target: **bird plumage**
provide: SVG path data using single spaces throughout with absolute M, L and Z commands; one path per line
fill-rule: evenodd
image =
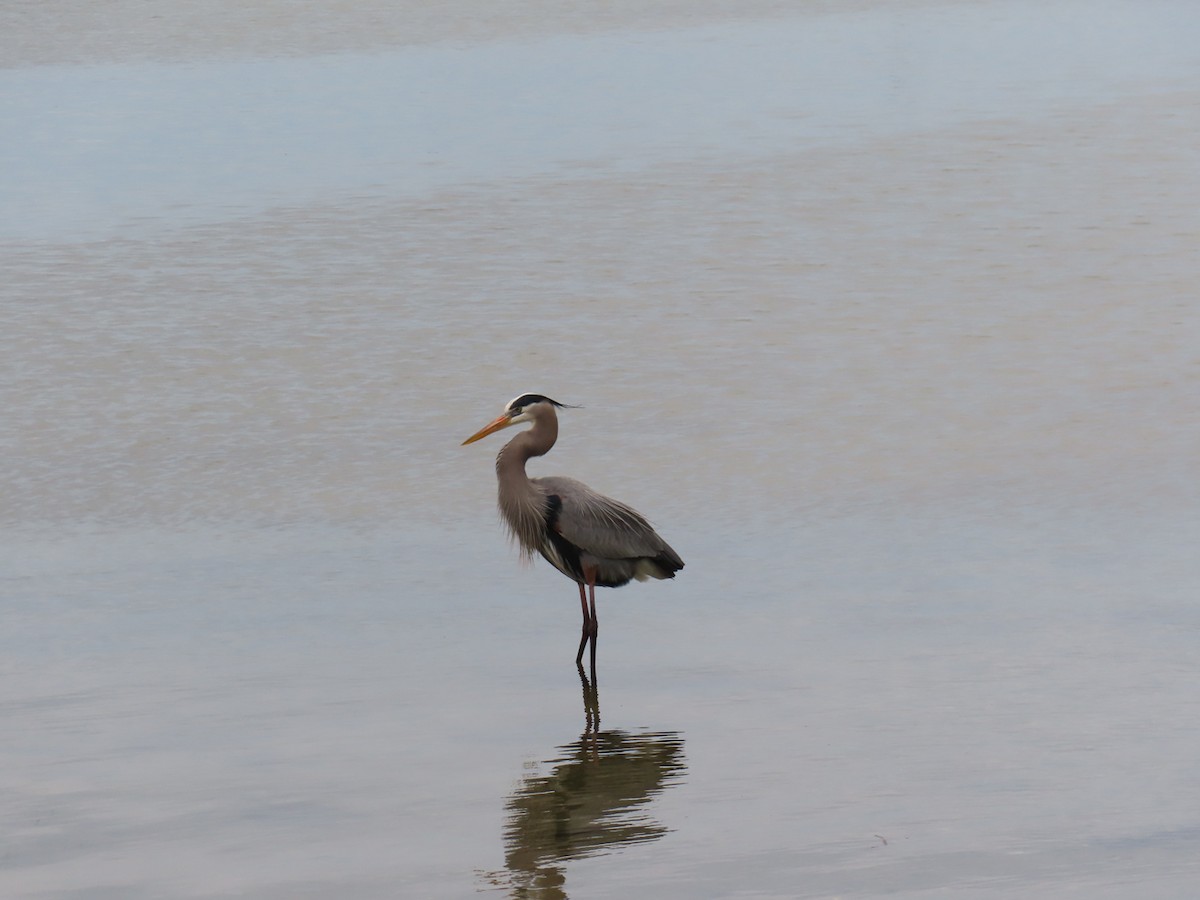
M 577 480 L 560 475 L 530 479 L 533 485 L 545 492 L 551 514 L 547 519 L 547 533 L 556 533 L 579 553 L 580 558 L 597 567 L 596 585 L 612 587 L 622 586 L 633 579 L 670 578 L 683 566 L 683 562 L 640 513 L 625 504 L 598 493 Z M 565 574 L 577 581 L 585 581 L 581 566 L 563 566 L 547 555 L 548 560 Z

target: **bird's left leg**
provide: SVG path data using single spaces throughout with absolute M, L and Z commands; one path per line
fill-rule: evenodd
M 598 633 L 598 622 L 595 597 L 595 589 L 596 569 L 591 569 L 586 572 L 590 597 L 590 633 L 593 639 L 593 644 L 595 638 Z
M 594 683 L 595 681 L 596 651 L 597 646 L 598 626 L 595 598 L 595 582 L 597 573 L 595 568 L 585 568 L 584 573 L 587 580 L 590 597 L 590 636 L 591 640 L 590 653 L 590 666 Z
M 577 665 L 581 663 L 584 649 L 592 633 L 588 607 L 583 582 L 578 582 L 579 587 L 583 620 L 581 641 L 578 649 L 577 658 Z

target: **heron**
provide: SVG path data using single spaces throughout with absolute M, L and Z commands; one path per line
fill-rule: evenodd
M 532 559 L 537 553 L 578 585 L 584 625 L 576 661 L 580 665 L 585 647 L 591 642 L 591 659 L 594 664 L 598 625 L 595 596 L 595 587 L 620 587 L 633 580 L 673 578 L 685 563 L 640 513 L 628 505 L 598 493 L 578 480 L 561 476 L 528 478 L 525 467 L 529 459 L 547 454 L 558 440 L 558 410 L 568 407 L 541 394 L 525 393 L 510 401 L 499 416 L 463 442 L 463 447 L 505 428 L 526 422 L 533 426 L 509 440 L 496 456 L 499 509 L 524 558 Z

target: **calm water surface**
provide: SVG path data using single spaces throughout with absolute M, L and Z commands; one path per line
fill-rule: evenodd
M 662 5 L 661 9 L 506 6 L 289 15 L 275 3 L 226 6 L 215 0 L 149 15 L 119 2 L 103 23 L 83 4 L 8 8 L 3 15 L 0 389 L 5 397 L 0 696 L 8 736 L 0 745 L 0 895 L 17 898 L 570 897 L 1187 897 L 1200 875 L 1198 507 L 1200 58 L 1191 3 L 987 4 Z M 555 451 L 530 469 L 574 475 L 645 510 L 688 563 L 678 580 L 603 593 L 596 677 L 575 669 L 575 588 L 544 564 L 522 569 L 495 519 L 492 456 L 502 441 L 457 445 L 526 389 L 573 403 Z

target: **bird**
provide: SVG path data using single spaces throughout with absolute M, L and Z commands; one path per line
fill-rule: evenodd
M 510 426 L 527 423 L 533 426 L 509 440 L 496 456 L 499 510 L 523 557 L 531 560 L 537 553 L 578 585 L 584 625 L 576 661 L 580 665 L 585 648 L 590 640 L 593 670 L 598 630 L 595 587 L 622 587 L 632 580 L 669 579 L 685 566 L 683 560 L 638 511 L 627 505 L 599 493 L 578 480 L 562 476 L 528 477 L 525 467 L 529 459 L 545 455 L 555 445 L 558 434 L 558 409 L 571 408 L 542 394 L 524 393 L 509 402 L 499 416 L 462 442 L 463 447 Z

